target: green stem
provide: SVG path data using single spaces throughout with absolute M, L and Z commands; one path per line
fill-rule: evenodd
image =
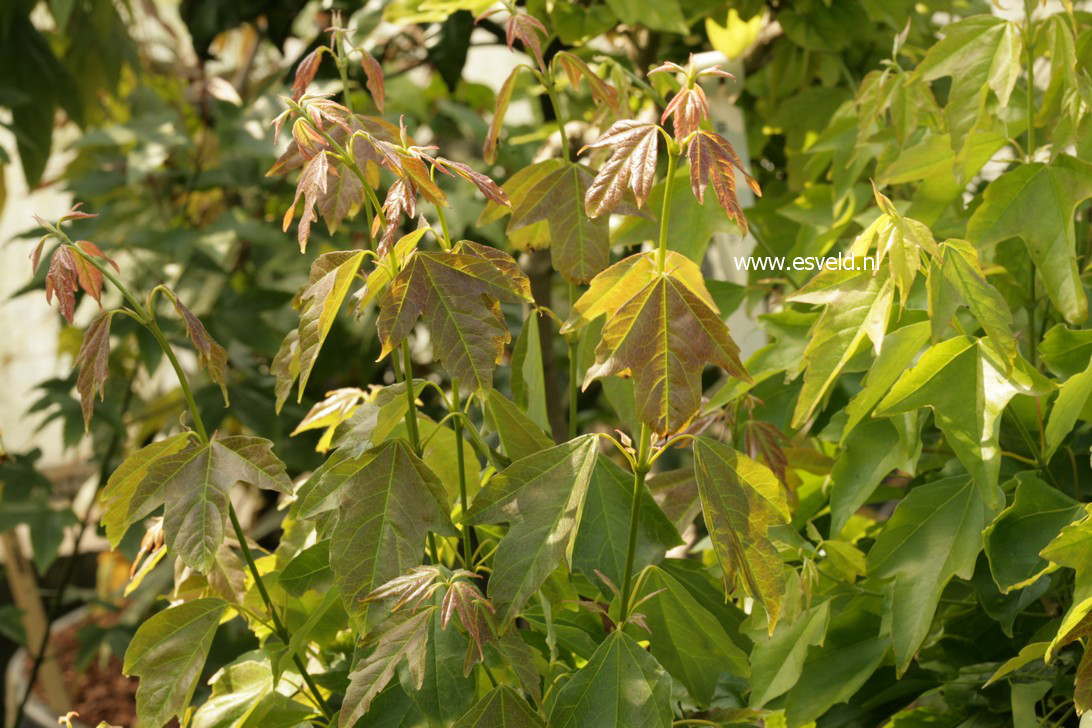
M 651 433 L 647 425 L 642 425 L 640 436 L 637 464 L 634 470 L 634 481 L 632 497 L 625 566 L 621 595 L 621 615 L 623 621 L 629 617 L 637 536 L 645 478 L 650 468 L 651 438 Z
M 657 271 L 662 274 L 666 265 L 666 261 L 668 230 L 668 224 L 670 213 L 671 190 L 675 173 L 677 156 L 674 150 L 669 147 L 667 174 L 664 185 L 664 194 L 661 213 L 659 239 L 657 253 Z
M 271 615 L 274 629 L 278 637 L 286 647 L 290 644 L 291 639 L 287 629 L 280 619 L 265 585 L 260 575 L 245 534 L 240 524 L 235 510 L 229 501 L 229 517 L 237 540 L 249 569 L 254 577 L 256 586 Z M 299 655 L 293 654 L 293 661 L 324 716 L 328 719 L 333 715 Z
M 443 235 L 441 245 L 445 251 L 450 250 L 452 246 L 452 241 L 446 216 L 441 205 L 438 203 L 434 206 L 440 223 Z
M 344 104 L 351 114 L 354 113 L 348 81 L 347 68 L 347 57 L 343 52 L 341 32 L 335 30 L 334 53 L 335 62 L 337 66 L 342 86 L 343 98 Z
M 455 417 L 453 422 L 456 450 L 456 461 L 459 480 L 459 491 L 463 522 L 461 539 L 464 563 L 464 567 L 469 570 L 473 570 L 472 561 L 473 546 L 470 539 L 474 528 L 465 522 L 469 506 L 464 461 L 463 427 L 461 418 Z M 452 390 L 452 412 L 461 411 L 461 402 L 458 381 L 453 379 L 451 384 Z
M 567 335 L 569 366 L 568 376 L 569 384 L 569 410 L 568 414 L 569 438 L 572 439 L 576 437 L 578 430 L 578 403 L 579 389 L 578 372 L 579 350 L 579 334 L 574 332 Z M 570 282 L 568 286 L 570 313 L 573 309 L 577 297 L 576 284 Z
M 407 340 L 401 344 L 403 368 L 406 386 L 406 394 L 408 407 L 405 417 L 409 439 L 414 451 L 419 457 L 422 453 L 417 418 L 416 401 L 411 358 Z
M 185 372 L 182 368 L 171 346 L 155 320 L 151 311 L 145 309 L 130 290 L 102 263 L 96 257 L 86 255 L 77 247 L 73 246 L 73 250 L 101 271 L 108 280 L 115 286 L 143 320 L 145 325 L 159 344 L 175 372 L 192 417 L 196 433 L 202 444 L 209 444 L 209 439 Z M 279 617 L 257 568 L 232 503 L 228 500 L 228 514 L 247 563 L 260 594 L 270 613 L 279 638 L 287 646 L 290 642 L 290 636 Z M 318 705 L 326 717 L 330 718 L 332 714 L 299 657 L 294 655 L 295 663 Z M 66 235 L 62 238 L 71 242 Z
M 1027 88 L 1026 98 L 1027 126 L 1027 162 L 1033 162 L 1035 147 L 1034 100 L 1034 42 L 1031 17 L 1034 3 L 1025 0 L 1025 36 Z M 1037 367 L 1037 349 L 1035 316 L 1036 308 L 1036 267 L 1034 261 L 1029 258 L 1029 303 L 1027 309 L 1027 320 L 1029 360 L 1032 366 Z
M 562 156 L 567 161 L 571 160 L 570 153 L 570 147 L 565 128 L 565 119 L 557 92 L 553 74 L 550 73 L 543 76 L 550 101 L 555 114 L 555 120 L 559 131 L 560 137 Z

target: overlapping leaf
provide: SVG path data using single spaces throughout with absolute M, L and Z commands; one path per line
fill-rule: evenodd
M 707 186 L 711 184 L 717 199 L 727 215 L 736 222 L 743 234 L 748 232 L 748 222 L 739 203 L 736 191 L 736 170 L 740 172 L 756 196 L 761 196 L 761 190 L 757 182 L 746 171 L 741 160 L 730 143 L 718 134 L 705 130 L 697 130 L 691 138 L 687 150 L 690 167 L 691 184 L 694 194 L 702 204 Z
M 147 480 L 148 471 L 161 459 L 179 452 L 191 443 L 192 433 L 185 432 L 151 443 L 133 453 L 122 462 L 109 478 L 100 496 L 103 512 L 101 520 L 111 546 L 116 549 L 129 527 L 149 514 L 163 502 L 159 481 Z
M 950 240 L 941 245 L 938 267 L 928 278 L 930 317 L 933 339 L 938 340 L 942 338 L 956 307 L 961 303 L 967 306 L 978 321 L 997 350 L 1008 363 L 1016 359 L 1017 346 L 1011 330 L 1012 316 L 1004 299 L 985 278 L 975 248 L 965 241 Z
M 339 504 L 338 519 L 331 536 L 330 564 L 346 610 L 358 624 L 367 625 L 372 605 L 360 600 L 373 590 L 421 561 L 426 534 L 430 531 L 444 535 L 456 535 L 449 521 L 449 507 L 443 486 L 435 474 L 414 454 L 404 440 L 396 439 L 384 443 L 356 458 L 340 457 L 324 470 L 318 486 L 325 493 L 335 493 Z
M 702 393 L 701 376 L 704 365 L 715 364 L 736 378 L 749 379 L 739 358 L 739 352 L 705 287 L 700 268 L 683 256 L 668 250 L 664 272 L 657 272 L 655 253 L 640 254 L 625 259 L 601 273 L 574 306 L 572 315 L 562 328 L 562 332 L 576 330 L 602 315 L 608 316 L 595 355 L 595 365 L 587 371 L 584 387 L 596 378 L 614 375 L 633 377 L 638 417 L 658 435 L 668 435 L 684 429 L 699 411 Z
M 545 725 L 540 716 L 531 709 L 523 698 L 514 689 L 502 684 L 488 693 L 454 724 L 453 728 L 540 728 Z
M 518 460 L 490 481 L 476 496 L 465 518 L 469 524 L 509 523 L 509 530 L 498 546 L 488 592 L 497 612 L 499 622 L 503 630 L 563 559 L 570 558 L 585 497 L 596 460 L 597 438 L 587 435 Z
M 380 296 L 381 311 L 377 323 L 379 338 L 383 345 L 381 359 L 403 342 L 419 318 L 423 318 L 432 335 L 434 355 L 453 378 L 476 390 L 491 390 L 494 369 L 510 336 L 500 314 L 499 302 L 518 303 L 532 301 L 528 280 L 511 257 L 493 248 L 464 241 L 448 252 L 416 252 Z
M 587 190 L 584 200 L 586 213 L 590 219 L 611 213 L 621 200 L 627 188 L 634 194 L 638 208 L 644 205 L 655 180 L 660 128 L 654 123 L 624 120 L 615 123 L 597 140 L 583 149 L 611 148 L 611 156 L 601 167 Z
M 748 595 L 764 607 L 769 618 L 769 630 L 774 631 L 780 613 L 785 584 L 781 557 L 769 537 L 769 527 L 789 522 L 790 515 L 781 484 L 769 469 L 722 443 L 702 437 L 696 440 L 694 447 L 695 470 L 706 525 L 725 576 L 726 588 L 732 589 L 738 581 Z
M 299 355 L 299 379 L 298 398 L 302 399 L 303 393 L 320 350 L 331 328 L 342 303 L 355 279 L 364 258 L 364 251 L 339 251 L 320 255 L 312 265 L 309 278 L 300 295 L 300 320 L 298 337 Z

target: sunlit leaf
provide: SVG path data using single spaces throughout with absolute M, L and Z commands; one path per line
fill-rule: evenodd
M 632 191 L 638 207 L 642 206 L 648 197 L 656 175 L 659 135 L 659 129 L 656 124 L 631 120 L 623 120 L 615 123 L 598 139 L 584 149 L 611 148 L 611 156 L 600 168 L 587 190 L 585 197 L 585 209 L 589 218 L 596 218 L 613 211 L 627 190 Z
M 718 202 L 729 217 L 735 221 L 744 235 L 748 230 L 748 222 L 739 203 L 736 191 L 736 170 L 740 173 L 756 196 L 761 196 L 761 190 L 758 184 L 745 170 L 742 161 L 730 143 L 720 135 L 706 130 L 698 130 L 691 139 L 687 148 L 692 189 L 699 202 L 703 202 L 707 185 L 711 184 Z
M 128 456 L 111 475 L 100 495 L 103 512 L 101 520 L 111 547 L 117 548 L 129 527 L 147 516 L 162 503 L 162 494 L 158 482 L 145 480 L 149 471 L 160 459 L 179 452 L 191 442 L 192 434 L 187 431 L 151 443 Z
M 511 688 L 502 684 L 488 693 L 454 724 L 452 728 L 539 728 L 545 725 L 540 716 L 532 710 L 525 700 Z
M 298 399 L 302 400 L 303 393 L 320 350 L 364 259 L 364 251 L 339 251 L 320 255 L 312 264 L 309 278 L 300 295 L 299 354 L 299 376 Z

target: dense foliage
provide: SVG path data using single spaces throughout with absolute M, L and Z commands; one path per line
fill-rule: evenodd
M 51 384 L 40 407 L 93 434 L 110 475 L 101 493 L 102 524 L 113 546 L 136 556 L 128 593 L 168 593 L 151 617 L 144 600 L 124 656 L 143 724 L 404 726 L 939 725 L 1073 725 L 1092 703 L 1092 512 L 1089 507 L 1092 340 L 1084 280 L 1092 238 L 1086 201 L 1092 198 L 1092 17 L 1073 8 L 1007 21 L 984 4 L 854 2 L 744 3 L 527 3 L 397 2 L 381 10 L 396 32 L 367 10 L 315 19 L 316 36 L 287 77 L 261 54 L 253 26 L 280 44 L 289 24 L 278 4 L 235 39 L 247 48 L 235 85 L 210 71 L 212 2 L 190 6 L 196 82 L 120 60 L 115 123 L 89 127 L 65 176 L 83 206 L 41 226 L 42 285 L 70 324 L 87 296 L 103 309 L 85 330 L 73 380 Z M 717 280 L 706 252 L 718 231 L 751 236 L 760 253 L 789 261 L 741 286 Z M 496 95 L 460 77 L 469 45 L 480 31 L 522 55 Z M 744 360 L 724 321 L 738 308 L 755 314 L 769 342 Z M 248 535 L 236 510 L 246 498 L 275 505 L 271 527 Z M 743 109 L 749 134 L 734 145 L 715 111 L 726 93 Z M 745 81 L 691 54 L 707 42 L 734 57 Z M 165 366 L 180 386 L 166 393 L 136 384 Z M 851 264 L 794 271 L 792 260 L 841 255 Z M 534 99 L 532 123 L 505 121 L 520 100 Z M 235 633 L 234 653 L 209 659 L 224 634 Z M 29 179 L 42 174 L 31 147 L 21 155 Z M 34 481 L 15 496 L 37 504 L 43 485 Z M 220 17 L 224 30 L 253 19 L 240 11 Z M 71 514 L 47 509 L 34 517 L 63 524 Z M 256 121 L 272 122 L 275 139 L 251 132 Z

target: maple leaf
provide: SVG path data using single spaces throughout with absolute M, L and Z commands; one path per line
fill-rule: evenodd
M 874 196 L 882 212 L 854 241 L 847 254 L 854 257 L 863 257 L 876 243 L 876 267 L 886 259 L 892 279 L 900 294 L 900 301 L 905 306 L 906 300 L 921 265 L 921 256 L 924 251 L 936 257 L 940 252 L 928 226 L 918 221 L 899 214 L 890 199 L 883 195 L 873 183 Z
M 509 50 L 513 50 L 515 41 L 520 40 L 526 49 L 530 50 L 542 72 L 546 73 L 547 69 L 542 52 L 539 34 L 545 37 L 549 35 L 549 31 L 536 17 L 528 13 L 517 10 L 511 13 L 506 24 L 506 42 Z M 475 19 L 475 24 L 500 10 L 498 9 L 484 12 Z
M 71 324 L 74 319 L 76 291 L 82 289 L 94 298 L 101 308 L 101 294 L 103 275 L 94 265 L 84 258 L 84 255 L 98 257 L 108 262 L 118 271 L 118 265 L 103 253 L 97 246 L 87 241 L 78 241 L 75 245 L 76 250 L 71 246 L 62 244 L 52 254 L 45 281 L 47 303 L 52 303 L 52 297 L 56 292 L 59 307 L 63 317 Z M 33 261 L 36 265 L 39 253 L 35 253 Z
M 213 339 L 198 317 L 191 312 L 170 289 L 165 289 L 172 301 L 176 310 L 183 320 L 186 328 L 187 335 L 197 351 L 199 366 L 207 369 L 210 377 L 220 388 L 226 406 L 229 402 L 226 379 L 227 354 L 224 348 Z
M 627 187 L 633 192 L 638 207 L 642 207 L 650 192 L 655 179 L 658 149 L 659 127 L 653 123 L 630 120 L 623 120 L 615 123 L 596 141 L 582 149 L 612 147 L 612 155 L 602 166 L 587 189 L 585 197 L 585 209 L 588 216 L 594 218 L 611 213 L 620 201 Z
M 382 237 L 379 242 L 377 252 L 380 259 L 384 258 L 390 250 L 394 242 L 394 238 L 403 219 L 412 219 L 416 214 L 417 193 L 411 181 L 405 178 L 400 177 L 389 187 L 383 206 L 383 219 L 385 223 Z M 381 221 L 377 215 L 373 220 L 373 235 L 378 232 Z
M 306 55 L 297 66 L 292 88 L 292 100 L 298 102 L 305 92 L 307 88 L 314 79 L 322 59 L 322 52 L 326 50 L 324 46 L 319 46 Z
M 748 223 L 737 198 L 735 171 L 738 169 L 756 196 L 761 196 L 761 190 L 757 182 L 745 171 L 742 161 L 729 142 L 718 134 L 704 130 L 698 130 L 691 138 L 687 151 L 690 167 L 691 184 L 695 197 L 703 203 L 707 184 L 711 183 L 719 203 L 729 217 L 735 221 L 744 235 L 748 230 Z
M 298 239 L 301 252 L 305 252 L 310 235 L 310 224 L 318 220 L 315 209 L 320 194 L 326 194 L 328 186 L 327 184 L 328 164 L 326 153 L 324 151 L 313 156 L 304 164 L 303 171 L 299 178 L 293 203 L 286 212 L 282 224 L 282 229 L 286 232 L 291 224 L 295 213 L 296 206 L 302 196 L 304 200 L 304 207 L 298 226 Z
M 561 329 L 563 333 L 577 329 L 604 314 L 606 318 L 601 339 L 595 350 L 595 363 L 586 373 L 584 388 L 594 379 L 612 375 L 633 377 L 638 417 L 658 435 L 667 436 L 682 431 L 699 411 L 702 397 L 701 375 L 705 365 L 714 363 L 736 378 L 751 381 L 739 358 L 739 351 L 706 288 L 701 271 L 692 261 L 673 251 L 668 251 L 664 270 L 658 273 L 655 251 L 628 257 L 599 274 L 574 306 L 572 315 Z
M 298 343 L 299 347 L 299 397 L 301 401 L 303 393 L 320 350 L 364 259 L 364 251 L 337 251 L 320 255 L 312 265 L 307 284 L 303 288 L 300 295 L 300 317 Z
M 512 70 L 497 93 L 495 102 L 494 115 L 489 126 L 483 148 L 483 160 L 490 165 L 496 161 L 496 151 L 501 130 L 514 89 L 516 80 L 524 68 L 522 64 Z
M 620 102 L 618 90 L 595 74 L 583 59 L 568 51 L 561 50 L 556 53 L 552 62 L 560 64 L 566 75 L 572 87 L 578 88 L 582 79 L 587 81 L 593 97 L 597 102 L 610 108 L 612 112 L 616 113 L 620 112 Z
M 448 168 L 461 177 L 476 185 L 486 198 L 500 205 L 511 206 L 507 193 L 490 177 L 473 169 L 468 165 L 440 157 L 431 160 L 434 166 L 449 174 Z
M 426 252 L 418 250 L 409 257 L 404 268 L 383 291 L 379 298 L 380 314 L 376 323 L 382 346 L 381 360 L 404 341 L 419 318 L 423 318 L 433 337 L 434 354 L 451 376 L 475 389 L 491 390 L 493 370 L 510 336 L 496 303 L 528 303 L 533 301 L 528 280 L 511 257 L 499 250 L 462 240 L 450 251 Z
M 77 378 L 77 389 L 80 395 L 81 406 L 86 430 L 93 414 L 95 393 L 99 393 L 100 399 L 105 398 L 104 385 L 109 375 L 110 327 L 114 311 L 109 311 L 96 318 L 86 331 L 80 348 L 75 359 L 75 364 L 79 366 L 79 372 Z

